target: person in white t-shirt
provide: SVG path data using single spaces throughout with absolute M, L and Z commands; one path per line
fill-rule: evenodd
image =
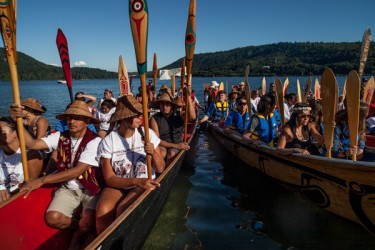
M 111 116 L 115 111 L 116 110 L 115 103 L 111 100 L 104 100 L 102 103 L 100 108 L 96 110 L 95 114 L 95 118 L 99 120 L 101 124 L 97 125 L 96 124 L 96 129 L 98 132 L 99 137 L 103 138 L 106 136 L 110 126 L 109 119 L 110 121 Z
M 164 171 L 165 163 L 162 157 L 159 146 L 160 140 L 156 135 L 153 130 L 149 129 L 149 142 L 144 142 L 144 127 L 141 126 L 142 122 L 142 105 L 133 96 L 125 95 L 119 98 L 115 113 L 111 117 L 110 123 L 117 122 L 119 126 L 117 130 L 113 131 L 106 136 L 99 145 L 98 154 L 103 171 L 103 175 L 107 185 L 102 192 L 97 205 L 96 218 L 96 224 L 97 234 L 100 234 L 116 218 L 127 209 L 131 202 L 141 195 L 146 190 L 153 190 L 161 185 L 155 179 L 155 172 L 160 173 Z M 152 163 L 152 179 L 148 177 L 146 154 L 152 157 L 151 165 Z
M 103 97 L 98 103 L 97 108 L 100 108 L 103 101 L 106 100 L 111 100 L 116 104 L 117 104 L 117 100 L 113 95 L 112 90 L 107 88 L 104 92 Z
M 61 132 L 57 132 L 43 138 L 34 140 L 28 133 L 25 133 L 25 141 L 27 148 L 35 150 L 45 150 L 51 152 L 55 150 L 58 152 L 56 167 L 58 172 L 28 181 L 21 191 L 27 191 L 25 198 L 29 195 L 30 192 L 46 184 L 59 183 L 63 183 L 61 187 L 54 193 L 54 196 L 45 214 L 45 221 L 51 227 L 61 229 L 78 227 L 71 242 L 70 247 L 80 247 L 81 240 L 81 236 L 94 228 L 96 203 L 96 195 L 100 192 L 101 188 L 95 174 L 100 171 L 98 161 L 96 156 L 99 143 L 102 140 L 86 127 L 90 123 L 96 124 L 100 122 L 92 116 L 89 110 L 89 106 L 84 101 L 76 100 L 70 106 L 64 113 L 56 116 L 57 119 L 64 120 L 68 123 L 69 131 Z M 11 108 L 12 117 L 21 117 L 23 107 L 14 103 Z M 73 212 L 82 204 L 83 209 L 78 223 L 73 217 Z

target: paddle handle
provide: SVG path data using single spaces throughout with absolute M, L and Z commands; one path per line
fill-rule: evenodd
M 141 75 L 140 76 L 141 83 L 142 89 L 142 95 L 143 115 L 144 120 L 143 118 L 145 133 L 145 142 L 149 142 L 150 141 L 149 136 L 149 125 L 148 106 L 147 88 L 146 85 L 146 73 L 145 73 Z M 148 176 L 149 179 L 152 179 L 152 172 L 151 157 L 150 155 L 146 155 L 147 166 Z

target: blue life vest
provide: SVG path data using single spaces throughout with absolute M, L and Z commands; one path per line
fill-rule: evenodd
M 266 143 L 270 143 L 276 136 L 277 126 L 277 122 L 273 113 L 270 114 L 270 119 L 267 121 L 265 117 L 261 114 L 260 113 L 256 113 L 251 119 L 255 119 L 256 116 L 259 121 L 259 125 L 256 131 L 255 131 L 251 134 L 250 138 L 254 139 L 258 139 Z

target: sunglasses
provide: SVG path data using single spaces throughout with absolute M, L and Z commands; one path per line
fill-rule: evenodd
M 166 106 L 170 106 L 173 105 L 169 102 L 160 102 L 160 105 Z
M 247 105 L 247 103 L 241 102 L 239 103 L 238 104 L 238 105 L 243 106 Z
M 306 118 L 310 118 L 312 116 L 310 115 L 303 114 L 298 116 L 301 118 L 304 119 Z

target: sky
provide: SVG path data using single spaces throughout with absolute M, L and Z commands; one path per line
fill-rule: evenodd
M 312 1 L 302 0 L 232 0 L 196 0 L 197 4 L 195 54 L 223 51 L 241 47 L 262 45 L 283 42 L 350 42 L 361 41 L 364 30 L 368 27 L 375 33 L 375 0 L 316 0 Z M 119 56 L 123 56 L 125 64 L 130 72 L 136 71 L 136 59 L 129 21 L 128 0 L 66 0 L 62 1 L 52 0 L 23 0 L 17 2 L 17 50 L 26 54 L 43 63 L 61 66 L 56 43 L 57 29 L 61 28 L 68 40 L 71 67 L 84 66 L 117 72 Z M 185 56 L 185 36 L 188 12 L 189 0 L 148 0 L 149 14 L 147 61 L 147 70 L 152 71 L 154 52 L 157 56 L 157 67 L 161 68 Z

